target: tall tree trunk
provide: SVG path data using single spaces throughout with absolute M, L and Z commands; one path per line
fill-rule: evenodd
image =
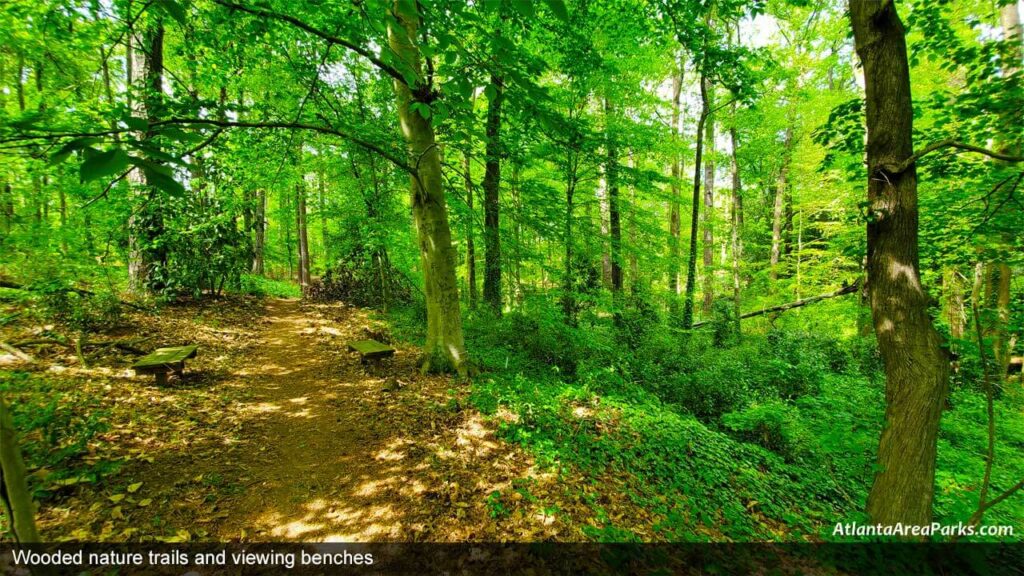
M 26 473 L 12 419 L 4 399 L 0 396 L 0 503 L 16 542 L 21 543 L 35 543 L 40 541 L 34 519 L 34 505 L 26 481 Z
M 308 242 L 307 216 L 306 203 L 306 188 L 305 181 L 303 180 L 295 185 L 296 215 L 296 228 L 298 255 L 298 267 L 300 284 L 304 287 L 310 285 L 310 258 Z
M 563 312 L 566 324 L 575 325 L 576 307 L 573 282 L 573 259 L 574 255 L 573 246 L 574 242 L 573 231 L 575 184 L 574 174 L 570 171 L 566 187 L 566 205 L 565 216 L 563 225 L 565 244 L 564 271 L 563 276 L 563 294 L 562 298 Z
M 61 245 L 61 250 L 63 254 L 67 255 L 68 251 L 68 246 L 67 237 L 70 232 L 67 228 L 68 221 L 67 200 L 64 187 L 58 185 L 59 212 L 61 229 L 61 237 L 60 241 Z
M 466 237 L 467 251 L 466 255 L 467 263 L 467 278 L 469 303 L 471 308 L 475 308 L 477 301 L 476 256 L 474 236 L 474 221 L 475 217 L 473 184 L 471 170 L 471 155 L 468 148 L 464 154 L 464 176 L 469 216 L 466 221 Z
M 687 274 L 683 316 L 683 327 L 690 328 L 693 324 L 693 310 L 694 306 L 697 246 L 699 222 L 701 175 L 704 138 L 700 137 L 704 130 L 704 125 L 710 110 L 705 79 L 705 72 L 701 69 L 700 88 L 702 107 L 702 111 L 698 121 L 693 182 L 692 204 L 689 253 L 688 257 Z
M 704 162 L 704 211 L 702 223 L 703 233 L 703 299 L 702 310 L 705 315 L 710 314 L 714 298 L 714 242 L 713 227 L 714 205 L 714 173 L 715 169 L 713 156 L 715 148 L 714 119 L 711 113 L 714 96 L 714 88 L 709 78 L 705 77 L 701 80 L 706 83 L 704 102 L 704 106 L 706 117 L 705 121 L 704 146 L 708 149 L 707 157 Z
M 521 307 L 523 300 L 522 275 L 521 270 L 523 258 L 523 232 L 522 227 L 523 211 L 520 187 L 520 167 L 519 163 L 513 163 L 510 190 L 512 194 L 514 212 L 513 217 L 513 230 L 515 250 L 513 263 L 514 281 L 514 300 L 517 307 Z
M 676 149 L 672 154 L 669 211 L 669 286 L 671 297 L 671 304 L 670 308 L 673 313 L 677 311 L 678 297 L 681 293 L 680 272 L 679 266 L 680 260 L 680 209 L 682 166 L 682 156 Z M 673 104 L 671 120 L 672 139 L 675 146 L 680 146 L 681 116 L 681 96 L 684 71 L 682 59 L 677 57 L 678 70 L 672 77 L 672 98 Z
M 775 189 L 773 209 L 772 242 L 771 246 L 769 275 L 773 283 L 778 279 L 778 268 L 782 247 L 782 239 L 784 212 L 789 165 L 792 143 L 792 126 L 787 126 L 783 141 L 783 154 Z
M 611 290 L 611 258 L 609 242 L 610 234 L 609 216 L 610 211 L 608 197 L 607 174 L 603 174 L 599 179 L 595 194 L 595 198 L 597 202 L 601 259 L 601 276 L 602 286 Z M 592 245 L 591 240 L 594 236 L 593 231 L 589 229 L 586 233 L 587 249 L 588 255 L 592 253 Z M 586 219 L 589 225 L 592 221 L 592 211 L 593 203 L 587 202 L 586 207 Z
M 264 257 L 265 238 L 266 228 L 266 202 L 267 204 L 266 190 L 261 188 L 256 191 L 256 200 L 254 212 L 254 237 L 253 250 L 252 273 L 261 276 L 265 274 Z
M 142 293 L 148 290 L 161 288 L 160 282 L 153 283 L 153 268 L 165 260 L 164 249 L 153 245 L 162 232 L 162 219 L 158 201 L 154 201 L 156 189 L 148 184 L 147 178 L 143 171 L 135 169 L 129 173 L 128 180 L 132 184 L 135 208 L 128 220 L 129 246 L 129 259 L 128 266 L 130 287 L 133 292 Z M 160 20 L 147 26 L 141 33 L 133 30 L 129 34 L 129 54 L 127 59 L 129 84 L 143 96 L 132 103 L 133 115 L 154 122 L 157 118 L 162 99 L 163 81 L 163 50 L 164 28 Z M 143 142 L 151 138 L 151 132 L 140 135 Z
M 419 82 L 411 87 L 397 79 L 394 83 L 401 126 L 412 159 L 416 159 L 417 173 L 411 180 L 412 205 L 423 271 L 427 313 L 427 336 L 420 370 L 443 369 L 447 363 L 465 377 L 470 371 L 470 364 L 465 349 L 452 246 L 443 186 L 439 153 L 433 127 L 421 114 L 410 107 L 414 103 L 426 104 L 431 96 L 431 86 Z M 423 78 L 420 52 L 416 42 L 419 16 L 415 12 L 415 4 L 397 0 L 393 5 L 394 19 L 388 19 L 388 39 L 390 48 L 400 61 L 408 65 L 417 77 Z
M 642 285 L 641 280 L 637 253 L 638 253 L 637 215 L 639 207 L 636 186 L 630 186 L 630 197 L 627 221 L 628 230 L 629 252 L 628 258 L 631 293 L 638 294 Z M 635 161 L 633 151 L 631 148 L 628 152 L 628 165 L 631 170 L 635 169 Z
M 485 261 L 483 299 L 495 313 L 500 315 L 502 311 L 501 282 L 501 258 L 499 212 L 501 142 L 500 138 L 501 124 L 501 110 L 504 89 L 503 80 L 500 76 L 492 75 L 490 81 L 493 92 L 488 104 L 486 125 L 485 166 L 485 173 L 482 185 L 484 196 L 485 227 L 484 231 L 485 249 Z
M 320 218 L 322 251 L 325 267 L 330 261 L 329 255 L 330 249 L 328 207 L 326 187 L 326 177 L 322 168 L 317 172 L 318 194 L 318 210 Z
M 606 155 L 605 170 L 607 181 L 610 237 L 611 243 L 610 265 L 611 287 L 613 292 L 617 294 L 621 293 L 623 285 L 621 242 L 621 222 L 619 201 L 618 156 L 618 147 L 614 130 L 614 120 L 615 112 L 614 107 L 608 98 L 605 98 L 606 146 Z
M 878 450 L 876 475 L 867 501 L 867 512 L 873 522 L 889 525 L 896 524 L 925 525 L 931 522 L 938 428 L 948 388 L 949 357 L 927 311 L 929 300 L 919 277 L 917 176 L 915 165 L 895 174 L 884 167 L 898 165 L 913 154 L 912 130 L 913 112 L 904 29 L 893 3 L 850 0 L 849 8 L 856 49 L 864 68 L 867 136 L 868 200 L 872 217 L 867 226 L 868 293 L 886 377 L 886 402 L 885 421 Z
M 733 303 L 736 326 L 736 333 L 740 335 L 741 297 L 741 266 L 743 250 L 742 234 L 743 218 L 741 176 L 738 161 L 738 140 L 736 128 L 732 126 L 729 131 L 730 132 L 732 160 L 732 195 L 731 218 L 732 268 Z M 735 105 L 733 109 L 735 117 Z
M 992 281 L 994 296 L 992 303 L 995 314 L 987 331 L 992 335 L 993 347 L 993 357 L 996 364 L 996 373 L 1003 375 L 1007 374 L 1012 348 L 1010 341 L 1010 290 L 1012 275 L 1012 268 L 1005 262 L 989 263 L 987 274 Z M 1006 75 L 1019 73 L 1024 49 L 1024 30 L 1022 30 L 1017 1 L 1005 5 L 1000 8 L 1000 17 L 1003 39 L 1009 46 L 1010 52 L 1008 56 L 1009 64 L 1006 68 Z M 1001 151 L 1014 156 L 1020 156 L 1022 141 L 1019 128 L 1022 120 L 1019 108 L 1009 111 L 1006 118 L 1005 141 L 1001 143 Z M 1004 234 L 1003 241 L 1006 246 L 1013 246 L 1013 239 Z

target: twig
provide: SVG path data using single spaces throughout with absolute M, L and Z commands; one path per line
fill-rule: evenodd
M 34 363 L 35 359 L 31 356 L 3 341 L 0 341 L 0 348 L 16 357 L 21 360 L 28 363 Z

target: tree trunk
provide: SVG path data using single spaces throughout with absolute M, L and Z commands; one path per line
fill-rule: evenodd
M 783 143 L 783 154 L 775 189 L 773 211 L 772 242 L 770 256 L 770 278 L 774 283 L 778 278 L 778 268 L 782 246 L 782 238 L 784 211 L 788 172 L 792 142 L 792 127 L 786 127 Z
M 621 243 L 621 219 L 619 201 L 618 162 L 618 146 L 616 141 L 613 127 L 615 110 L 609 99 L 605 98 L 606 144 L 606 159 L 605 168 L 607 183 L 610 237 L 611 243 L 610 265 L 611 287 L 613 292 L 619 295 L 622 291 L 623 285 Z
M 67 237 L 70 232 L 67 228 L 68 220 L 66 193 L 64 187 L 58 185 L 59 208 L 60 210 L 61 239 L 60 240 L 62 253 L 67 255 L 68 251 L 68 246 Z
M 570 325 L 575 325 L 576 305 L 573 290 L 573 244 L 574 240 L 573 233 L 575 182 L 574 175 L 570 173 L 566 188 L 566 206 L 564 226 L 565 252 L 563 282 L 563 295 L 562 299 L 563 313 L 566 323 Z
M 330 242 L 327 193 L 326 188 L 326 178 L 323 169 L 319 169 L 317 174 L 318 192 L 318 210 L 320 218 L 322 251 L 325 267 L 330 262 L 329 253 Z
M 412 88 L 397 79 L 394 83 L 402 132 L 417 170 L 411 181 L 412 206 L 424 276 L 424 289 L 427 311 L 427 336 L 420 370 L 444 369 L 446 363 L 465 377 L 470 373 L 470 366 L 464 343 L 452 245 L 442 180 L 440 160 L 433 126 L 410 106 L 415 103 L 428 104 L 432 94 L 431 87 L 418 81 Z M 390 47 L 399 60 L 409 66 L 417 77 L 422 77 L 421 55 L 416 43 L 418 18 L 414 4 L 397 0 L 393 5 L 394 19 L 388 19 L 388 39 Z
M 989 276 L 992 280 L 994 295 L 992 303 L 995 311 L 989 330 L 993 340 L 993 356 L 998 374 L 1005 375 L 1008 369 L 1012 347 L 1010 343 L 1010 290 L 1012 275 L 1012 268 L 1004 262 L 989 264 Z M 1000 17 L 1003 39 L 1010 46 L 1009 63 L 1006 68 L 1006 75 L 1019 73 L 1021 64 L 1024 39 L 1017 2 L 1012 2 L 1000 7 Z M 1022 142 L 1020 134 L 1021 116 L 1019 108 L 1010 110 L 1006 119 L 1005 141 L 1001 143 L 1001 151 L 1014 156 L 1020 155 Z M 1013 238 L 1005 234 L 1002 239 L 1006 246 L 1013 246 Z
M 871 217 L 867 227 L 868 293 L 886 377 L 886 400 L 885 423 L 879 445 L 876 475 L 867 501 L 867 512 L 873 523 L 925 525 L 931 522 L 938 429 L 948 387 L 949 357 L 928 313 L 928 297 L 919 278 L 917 177 L 914 165 L 899 173 L 890 172 L 884 166 L 898 165 L 913 154 L 912 131 L 913 112 L 904 28 L 892 3 L 850 0 L 849 8 L 856 49 L 864 68 L 867 136 L 868 200 Z
M 736 326 L 736 333 L 740 335 L 741 297 L 741 267 L 743 248 L 742 238 L 743 216 L 741 179 L 737 156 L 738 140 L 736 129 L 734 125 L 730 130 L 732 161 L 732 195 L 731 218 L 732 268 L 733 303 Z M 734 115 L 735 117 L 735 106 L 733 106 Z
M 266 204 L 267 198 L 265 189 L 258 189 L 256 192 L 256 200 L 254 214 L 254 237 L 253 250 L 252 273 L 261 276 L 265 274 L 264 259 L 265 236 L 266 230 Z
M 628 258 L 631 293 L 638 294 L 642 285 L 637 254 L 638 250 L 637 218 L 638 208 L 638 200 L 637 191 L 635 186 L 630 186 L 630 197 L 627 221 L 628 231 L 628 240 L 630 248 Z M 628 152 L 628 165 L 631 170 L 635 169 L 635 161 L 633 151 L 631 148 Z
M 153 269 L 165 260 L 164 249 L 154 246 L 156 240 L 162 232 L 162 219 L 159 208 L 159 201 L 153 201 L 157 190 L 148 184 L 147 178 L 143 171 L 135 169 L 129 173 L 128 181 L 132 184 L 136 207 L 128 221 L 129 245 L 128 267 L 130 288 L 133 292 L 141 293 L 162 287 L 153 281 Z M 132 105 L 133 116 L 155 121 L 161 104 L 163 79 L 163 50 L 164 28 L 161 20 L 144 28 L 141 33 L 130 31 L 129 54 L 127 59 L 129 83 L 144 95 Z M 139 136 L 142 141 L 149 140 L 152 134 L 148 132 Z
M 950 335 L 953 340 L 958 340 L 963 338 L 965 330 L 966 316 L 963 294 L 964 290 L 963 277 L 955 266 L 945 268 L 943 275 L 944 309 L 943 316 L 949 325 Z
M 475 216 L 473 183 L 471 172 L 471 153 L 467 150 L 464 155 L 464 174 L 467 203 L 469 214 L 466 223 L 466 237 L 467 251 L 466 255 L 467 263 L 467 279 L 469 303 L 471 308 L 475 308 L 477 301 L 476 258 L 474 235 L 474 220 Z
M 703 235 L 703 296 L 702 311 L 706 315 L 711 313 L 714 296 L 714 248 L 713 227 L 714 205 L 714 159 L 713 155 L 715 148 L 714 119 L 711 115 L 711 108 L 713 104 L 714 87 L 706 76 L 702 81 L 706 83 L 704 100 L 705 128 L 704 137 L 708 155 L 704 163 L 704 212 L 702 221 Z
M 295 185 L 296 209 L 296 229 L 298 253 L 299 281 L 304 288 L 310 284 L 310 258 L 308 242 L 306 199 L 306 186 L 304 180 Z
M 710 108 L 706 89 L 705 72 L 701 71 L 700 89 L 702 105 L 702 111 L 698 121 L 693 182 L 692 204 L 690 238 L 683 317 L 683 327 L 690 328 L 693 324 L 693 311 L 694 303 L 698 229 L 699 225 L 699 213 L 701 198 L 700 194 L 703 145 L 704 139 L 700 136 L 704 130 L 704 125 Z
M 26 472 L 18 444 L 11 416 L 4 400 L 0 396 L 0 500 L 15 541 L 19 543 L 34 543 L 40 541 L 34 519 L 34 505 L 26 481 Z
M 484 231 L 485 249 L 485 263 L 483 293 L 483 299 L 496 314 L 500 315 L 502 311 L 501 282 L 501 257 L 499 211 L 501 141 L 500 143 L 501 113 L 504 87 L 502 77 L 491 75 L 490 86 L 493 87 L 493 97 L 489 99 L 486 124 L 485 173 L 482 185 L 484 196 L 485 227 Z
M 680 272 L 679 268 L 680 256 L 680 209 L 682 166 L 682 160 L 681 155 L 677 150 L 672 153 L 669 211 L 669 285 L 671 301 L 671 312 L 677 311 L 678 297 L 681 293 Z M 675 145 L 679 146 L 681 106 L 681 96 L 683 77 L 683 61 L 679 59 L 677 73 L 673 75 L 672 82 L 673 105 L 672 112 L 672 140 Z

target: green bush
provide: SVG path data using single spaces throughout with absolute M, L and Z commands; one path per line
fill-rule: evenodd
M 722 416 L 722 422 L 725 428 L 733 432 L 736 437 L 744 441 L 757 444 L 782 456 L 788 461 L 792 461 L 798 456 L 807 451 L 809 444 L 808 434 L 802 423 L 800 412 L 796 407 L 779 400 L 770 400 L 763 403 L 755 403 L 739 411 L 727 413 Z
M 302 295 L 301 288 L 292 282 L 281 280 L 276 280 L 256 275 L 250 275 L 246 274 L 241 276 L 240 287 L 240 293 L 261 297 L 298 298 Z
M 46 319 L 76 331 L 91 332 L 112 328 L 120 324 L 123 316 L 123 309 L 120 299 L 114 294 L 107 292 L 95 294 L 75 291 L 58 281 L 34 286 L 41 296 L 40 301 L 43 315 Z

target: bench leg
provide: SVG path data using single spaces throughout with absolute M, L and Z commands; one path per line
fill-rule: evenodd
M 168 377 L 167 372 L 156 372 L 155 375 L 156 384 L 160 386 L 166 386 L 168 383 Z

